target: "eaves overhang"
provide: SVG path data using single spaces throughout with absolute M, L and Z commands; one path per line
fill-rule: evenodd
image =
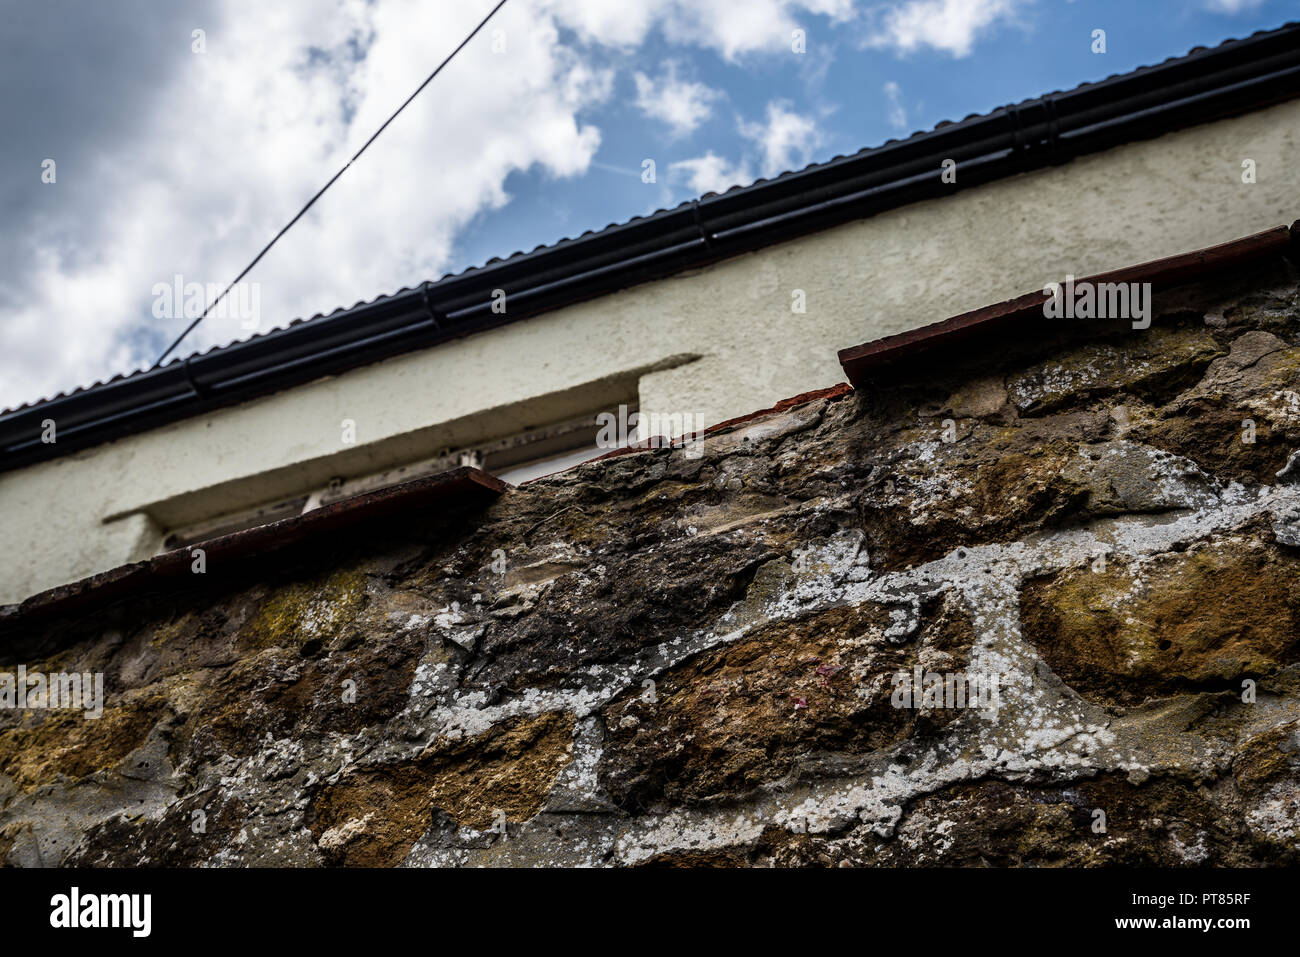
M 14 469 L 479 332 L 891 209 L 1189 126 L 1258 109 L 1300 96 L 1300 23 L 1288 25 L 1064 92 L 1053 93 L 744 187 L 739 187 L 501 260 L 170 363 L 0 414 L 0 471 Z M 959 164 L 958 183 L 943 183 L 939 172 L 945 158 Z M 507 292 L 507 313 L 493 312 L 495 290 Z M 45 420 L 56 422 L 56 443 L 42 441 Z

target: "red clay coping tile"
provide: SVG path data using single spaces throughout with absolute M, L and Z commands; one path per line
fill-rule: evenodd
M 1039 291 L 969 312 L 946 320 L 842 350 L 838 354 L 841 365 L 850 381 L 859 389 L 869 384 L 872 372 L 940 347 L 951 346 L 979 336 L 984 337 L 1041 311 L 1050 295 Z M 1276 256 L 1295 247 L 1300 230 L 1300 220 L 1290 227 L 1280 226 L 1236 240 L 1203 249 L 1076 280 L 1076 285 L 1084 284 L 1150 282 L 1153 288 L 1168 288 L 1199 279 L 1209 273 L 1230 268 L 1255 260 Z
M 144 561 L 126 565 L 38 593 L 20 603 L 0 607 L 0 631 L 53 615 L 99 607 L 127 593 L 161 585 L 164 581 L 188 578 L 191 574 L 193 548 L 202 549 L 209 564 L 218 561 L 209 571 L 215 573 L 223 560 L 269 554 L 331 531 L 338 531 L 366 521 L 392 516 L 403 510 L 439 502 L 470 506 L 494 498 L 509 488 L 507 483 L 472 466 L 459 468 L 349 498 L 291 517 L 174 549 Z

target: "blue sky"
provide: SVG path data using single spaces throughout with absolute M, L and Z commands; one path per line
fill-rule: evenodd
M 1300 14 L 1300 5 L 1291 2 L 1199 3 L 1189 0 L 1058 0 L 1027 5 L 975 34 L 968 54 L 933 47 L 861 49 L 862 35 L 819 15 L 800 18 L 808 36 L 806 57 L 749 56 L 731 63 L 716 50 L 683 47 L 652 35 L 618 75 L 613 97 L 590 115 L 602 131 L 602 144 L 588 173 L 572 179 L 556 179 L 534 169 L 512 175 L 506 185 L 513 198 L 508 208 L 483 214 L 457 237 L 451 269 L 625 220 L 698 195 L 689 182 L 671 176 L 656 189 L 640 182 L 641 159 L 656 156 L 659 170 L 711 151 L 735 165 L 758 148 L 739 133 L 743 124 L 763 120 L 768 102 L 782 99 L 795 114 L 815 118 L 817 135 L 808 145 L 808 162 L 818 162 L 1031 97 L 1125 72 L 1228 39 L 1279 26 Z M 721 92 L 697 128 L 678 137 L 665 137 L 666 124 L 648 119 L 636 105 L 635 70 L 656 76 L 655 64 L 670 59 L 680 62 L 677 75 Z M 1092 53 L 1092 30 L 1106 30 L 1106 53 Z M 761 174 L 761 163 L 752 159 L 748 171 Z
M 1280 25 L 1298 14 L 1292 0 L 583 0 L 513 0 L 248 277 L 257 284 L 256 332 L 679 202 L 702 193 L 843 154 L 954 120 Z M 228 282 L 490 8 L 492 0 L 308 0 L 272 5 L 255 0 L 191 0 L 160 5 L 149 0 L 52 0 L 12 6 L 0 44 L 7 137 L 0 150 L 0 342 L 0 406 L 13 405 L 147 365 L 189 318 L 159 307 L 158 289 L 176 278 L 215 287 Z M 210 318 L 179 351 L 183 354 L 250 335 L 245 316 Z M 645 159 L 656 161 L 656 183 L 641 182 Z M 1106 52 L 1091 51 L 1095 29 L 1106 31 Z M 805 52 L 791 50 L 795 29 L 806 31 Z M 54 183 L 41 178 L 48 159 L 58 164 Z

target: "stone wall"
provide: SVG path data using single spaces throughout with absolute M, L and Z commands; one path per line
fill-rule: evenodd
M 1278 260 L 1160 296 L 1150 331 L 1047 320 L 1028 333 L 978 342 L 965 357 L 921 356 L 875 389 L 831 391 L 713 432 L 699 448 L 618 454 L 508 492 L 484 508 L 431 507 L 291 552 L 214 567 L 185 587 L 127 597 L 108 607 L 39 622 L 11 612 L 3 639 L 3 670 L 103 672 L 108 702 L 98 721 L 70 711 L 0 711 L 0 855 L 11 864 L 170 865 L 808 864 L 813 865 L 1281 864 L 1300 859 L 1300 495 L 1291 454 L 1300 447 L 1300 306 L 1294 269 Z M 981 678 L 997 695 L 982 708 L 901 695 L 898 675 Z

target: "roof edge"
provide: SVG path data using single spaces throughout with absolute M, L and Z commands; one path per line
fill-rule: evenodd
M 1057 93 L 1052 93 L 748 186 L 739 187 L 419 286 L 173 362 L 0 414 L 0 471 L 22 467 L 522 319 L 918 201 L 944 196 L 1015 174 L 1066 162 L 1072 158 L 1300 97 L 1300 22 Z M 942 159 L 955 159 L 962 171 L 959 184 L 944 184 L 938 176 Z M 58 442 L 42 442 L 43 421 L 56 420 Z M 507 291 L 508 315 L 493 311 L 496 289 Z

